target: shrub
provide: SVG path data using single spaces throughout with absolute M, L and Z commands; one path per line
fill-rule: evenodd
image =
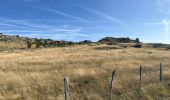
M 83 44 L 91 44 L 93 42 L 90 40 L 86 40 L 78 42 L 78 44 L 82 45 Z
M 40 41 L 38 40 L 36 40 L 35 43 L 35 48 L 39 48 L 41 45 Z
M 142 44 L 138 43 L 134 45 L 131 47 L 138 48 L 142 48 Z
M 119 43 L 115 42 L 111 42 L 107 43 L 107 45 L 117 45 Z
M 30 49 L 32 45 L 32 43 L 28 41 L 27 42 L 27 48 L 29 48 Z
M 135 43 L 139 43 L 140 42 L 139 38 L 136 38 Z
M 166 44 L 156 43 L 152 45 L 154 48 L 166 48 Z
M 170 50 L 170 46 L 168 46 L 167 45 L 166 50 Z

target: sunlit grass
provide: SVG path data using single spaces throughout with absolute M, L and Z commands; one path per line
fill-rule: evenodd
M 151 48 L 144 48 L 138 49 L 134 48 L 104 49 L 95 49 L 97 48 L 108 47 L 104 45 L 94 46 L 80 45 L 82 46 L 75 46 L 59 48 L 51 48 L 31 50 L 15 50 L 9 53 L 5 52 L 0 52 L 0 85 L 1 83 L 0 92 L 0 99 L 17 99 L 38 100 L 36 99 L 45 100 L 64 100 L 63 79 L 65 76 L 69 76 L 70 82 L 70 95 L 73 100 L 108 100 L 109 94 L 109 89 L 112 71 L 116 69 L 116 78 L 114 81 L 113 89 L 114 93 L 114 98 L 122 100 L 123 99 L 135 100 L 140 98 L 145 100 L 150 98 L 154 99 L 155 97 L 154 93 L 162 96 L 168 97 L 169 89 L 164 85 L 159 85 L 164 87 L 163 88 L 155 87 L 157 86 L 146 87 L 151 84 L 159 83 L 159 65 L 161 61 L 166 69 L 164 73 L 165 80 L 168 80 L 170 70 L 168 70 L 170 55 L 169 51 L 162 50 L 158 50 Z M 154 69 L 150 71 L 145 71 L 143 75 L 143 85 L 144 85 L 142 90 L 139 89 L 139 66 L 142 66 L 147 69 Z M 149 88 L 153 88 L 152 92 Z M 161 91 L 157 91 L 161 89 Z

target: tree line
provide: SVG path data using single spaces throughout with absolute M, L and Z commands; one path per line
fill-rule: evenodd
M 27 47 L 30 48 L 31 48 L 34 44 L 35 48 L 39 48 L 41 47 L 45 48 L 50 47 L 62 47 L 74 45 L 81 45 L 85 44 L 100 43 L 112 44 L 115 43 L 140 43 L 139 38 L 136 38 L 136 40 L 133 40 L 127 37 L 128 38 L 118 38 L 110 37 L 106 37 L 96 42 L 92 42 L 91 40 L 86 40 L 78 42 L 66 41 L 57 41 L 49 39 L 38 39 L 28 40 L 27 43 Z
M 103 38 L 96 42 L 92 42 L 91 40 L 86 40 L 78 42 L 68 41 L 61 40 L 59 41 L 60 40 L 44 39 L 33 38 L 25 37 L 21 37 L 18 35 L 6 35 L 2 33 L 0 33 L 0 41 L 7 42 L 25 42 L 27 46 L 27 48 L 37 48 L 44 47 L 42 48 L 53 47 L 61 47 L 75 45 L 91 44 L 93 43 L 102 44 L 109 44 L 111 45 L 119 43 L 140 43 L 140 42 L 139 38 L 134 39 L 136 40 L 131 39 L 128 37 L 124 38 L 126 37 L 114 38 L 116 37 L 107 37 Z

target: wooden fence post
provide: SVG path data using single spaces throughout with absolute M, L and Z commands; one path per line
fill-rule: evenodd
M 140 66 L 140 88 L 142 88 L 142 66 Z
M 64 79 L 64 88 L 65 100 L 69 100 L 69 79 L 70 78 L 66 77 Z
M 113 90 L 112 91 L 113 87 L 113 82 L 115 75 L 116 71 L 113 71 L 112 73 L 112 77 L 110 89 L 110 100 L 112 100 Z
M 163 72 L 162 67 L 162 63 L 160 63 L 160 81 L 164 80 L 163 79 L 162 70 Z

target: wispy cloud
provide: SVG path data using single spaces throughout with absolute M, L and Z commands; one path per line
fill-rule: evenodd
M 96 14 L 110 21 L 118 23 L 124 23 L 122 21 L 117 18 L 116 18 L 112 16 L 110 16 L 100 11 L 94 9 L 81 6 L 81 8 L 85 9 L 85 10 L 90 12 L 94 14 Z
M 162 22 L 141 22 L 143 23 L 139 23 L 137 24 L 146 25 L 162 25 Z
M 169 36 L 170 32 L 169 31 L 170 25 L 170 21 L 167 19 L 163 19 L 162 23 L 164 26 L 164 28 L 166 32 L 166 42 L 169 43 Z
M 33 6 L 32 7 L 34 8 L 45 11 L 53 13 L 58 15 L 72 19 L 76 20 L 80 22 L 89 23 L 89 21 L 81 17 L 76 16 L 65 12 L 53 9 L 49 8 L 41 8 Z
M 31 29 L 41 30 L 54 31 L 63 31 L 67 32 L 65 31 L 71 32 L 72 30 L 73 29 L 74 29 L 74 33 L 76 31 L 80 31 L 82 29 L 80 28 L 76 28 L 76 30 L 75 30 L 74 26 L 72 29 L 72 27 L 68 25 L 62 25 L 64 26 L 60 25 L 62 26 L 55 25 L 51 25 L 42 23 L 36 23 L 29 20 L 18 20 L 8 19 L 0 18 L 0 25 L 7 26 L 16 27 Z M 11 27 L 7 27 L 9 28 Z
M 157 4 L 159 8 L 159 11 L 169 15 L 170 13 L 170 0 L 157 0 Z
M 52 9 L 46 9 L 47 11 L 55 13 L 63 16 L 77 20 L 83 22 L 88 22 L 88 21 L 80 17 L 79 17 L 66 13 L 56 10 Z
M 157 0 L 157 3 L 159 7 L 163 8 L 164 7 L 169 3 L 170 3 L 170 0 Z
M 163 31 L 163 34 L 166 38 L 166 43 L 169 43 L 170 41 L 169 42 L 170 28 L 170 20 L 167 18 L 165 18 L 161 21 L 155 22 L 151 22 L 139 23 L 142 25 L 153 26 L 157 26 L 162 27 Z
M 47 24 L 31 22 L 27 20 L 18 20 L 8 19 L 0 18 L 0 32 L 4 33 L 15 34 L 21 34 L 22 36 L 26 36 L 42 38 L 49 38 L 61 40 L 62 39 L 70 40 L 74 40 L 74 38 L 76 38 L 80 37 L 85 38 L 89 37 L 88 35 L 84 34 L 82 28 L 80 27 L 76 27 L 68 25 L 61 25 L 49 24 L 51 25 Z
M 105 13 L 95 9 L 87 7 L 80 5 L 76 5 L 79 7 L 83 9 L 96 15 L 105 19 L 106 20 L 110 21 L 114 23 L 116 23 L 128 28 L 128 29 L 133 30 L 135 30 L 131 27 L 126 23 L 118 18 L 117 18 L 113 16 L 111 16 Z

